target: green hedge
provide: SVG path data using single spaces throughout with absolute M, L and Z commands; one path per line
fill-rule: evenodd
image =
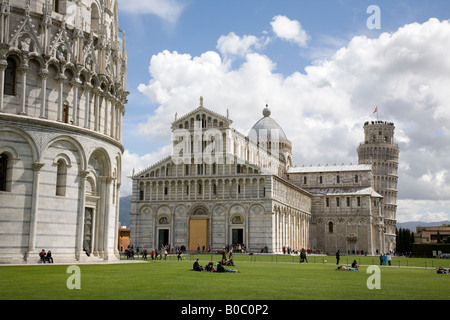
M 442 253 L 450 253 L 450 244 L 413 244 L 413 255 L 416 257 L 433 257 L 433 251 L 437 251 L 436 252 L 437 255 L 440 250 Z

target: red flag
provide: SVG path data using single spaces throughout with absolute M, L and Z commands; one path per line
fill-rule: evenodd
M 376 107 L 373 113 L 377 113 L 377 107 Z

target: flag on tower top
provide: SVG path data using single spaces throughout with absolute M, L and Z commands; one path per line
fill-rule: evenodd
M 378 112 L 377 107 L 376 107 L 373 113 L 374 114 Z

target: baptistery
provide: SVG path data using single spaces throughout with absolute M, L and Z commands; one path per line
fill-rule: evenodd
M 4 88 L 0 93 L 0 263 L 36 263 L 40 261 L 39 253 L 51 251 L 54 262 L 93 261 L 118 260 L 117 242 L 120 186 L 123 148 L 122 141 L 122 124 L 127 96 L 125 35 L 118 25 L 118 3 L 114 0 L 2 0 L 0 4 L 0 86 Z

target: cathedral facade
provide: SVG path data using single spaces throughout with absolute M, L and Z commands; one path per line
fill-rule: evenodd
M 398 148 L 394 143 L 394 124 L 378 121 L 364 123 L 365 141 L 358 147 L 359 165 L 297 167 L 292 165 L 292 145 L 281 127 L 271 116 L 270 109 L 266 106 L 263 111 L 263 116 L 252 128 L 247 136 L 233 129 L 232 120 L 204 107 L 202 98 L 199 107 L 181 118 L 176 117 L 172 125 L 173 153 L 168 157 L 138 173 L 133 173 L 133 190 L 131 214 L 131 244 L 136 247 L 159 250 L 162 246 L 185 247 L 192 251 L 205 248 L 217 250 L 229 245 L 240 247 L 253 252 L 282 252 L 285 247 L 293 250 L 316 249 L 326 252 L 359 253 L 372 254 L 393 250 L 395 246 L 395 225 Z
M 18 1 L 2 0 L 0 4 L 0 85 L 3 89 L 0 93 L 0 259 L 2 263 L 34 263 L 39 261 L 39 252 L 43 249 L 52 251 L 55 262 L 69 262 L 85 260 L 114 260 L 119 258 L 117 248 L 119 194 L 121 182 L 122 136 L 122 123 L 127 95 L 126 86 L 126 63 L 125 38 L 118 26 L 118 5 L 116 0 L 22 0 Z

